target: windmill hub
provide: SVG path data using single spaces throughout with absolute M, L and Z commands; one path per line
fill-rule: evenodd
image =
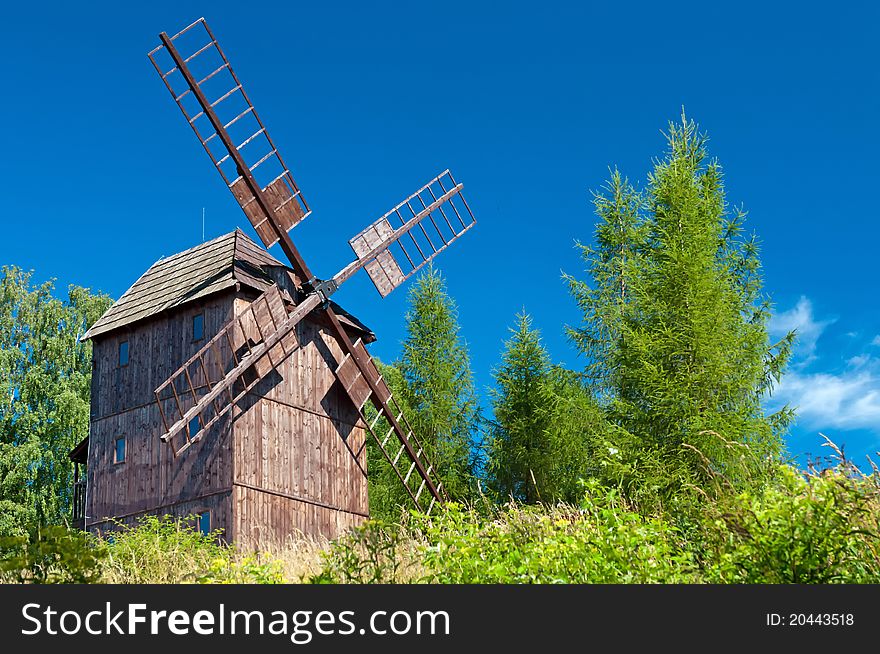
M 317 278 L 313 278 L 303 284 L 303 290 L 306 294 L 317 293 L 321 299 L 322 303 L 322 307 L 326 306 L 329 302 L 329 297 L 338 290 L 339 286 L 333 279 L 327 280 L 322 280 Z

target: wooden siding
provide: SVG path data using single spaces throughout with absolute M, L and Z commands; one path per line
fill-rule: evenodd
M 321 326 L 307 319 L 298 326 L 297 335 L 302 346 L 289 356 L 240 403 L 234 429 L 234 506 L 236 530 L 242 542 L 253 542 L 254 538 L 284 539 L 291 529 L 333 538 L 342 530 L 359 523 L 368 515 L 365 433 L 357 412 L 332 372 L 341 356 L 340 346 Z M 250 301 L 244 296 L 235 301 L 238 311 Z
M 234 292 L 227 292 L 190 305 L 170 315 L 163 315 L 142 323 L 133 329 L 116 331 L 104 338 L 95 338 L 88 464 L 87 525 L 94 529 L 104 528 L 109 518 L 128 520 L 145 512 L 183 514 L 202 499 L 212 514 L 212 526 L 231 530 L 228 506 L 217 504 L 224 495 L 228 504 L 232 481 L 231 436 L 232 416 L 220 421 L 209 430 L 198 447 L 175 459 L 170 447 L 160 440 L 164 427 L 152 391 L 232 317 Z M 204 313 L 204 339 L 192 341 L 192 316 Z M 114 463 L 115 441 L 119 436 L 126 439 L 125 462 Z M 129 341 L 129 364 L 118 367 L 118 345 L 123 340 Z
M 89 482 L 86 513 L 89 524 L 109 518 L 150 511 L 231 489 L 232 479 L 231 438 L 231 420 L 221 420 L 208 431 L 200 443 L 176 458 L 168 445 L 160 440 L 163 429 L 156 404 L 152 404 L 110 416 L 92 423 L 89 457 Z M 119 437 L 126 438 L 125 461 L 114 463 L 115 440 Z
M 93 421 L 154 402 L 153 391 L 195 353 L 233 317 L 232 308 L 234 292 L 229 291 L 198 302 L 194 302 L 171 313 L 162 315 L 128 329 L 117 330 L 103 338 L 95 338 L 93 354 L 91 417 Z M 204 313 L 203 339 L 193 342 L 192 337 L 192 316 Z M 118 366 L 118 348 L 121 341 L 129 342 L 129 365 Z
M 221 530 L 223 539 L 227 541 L 234 540 L 234 526 L 235 522 L 232 510 L 233 503 L 232 499 L 233 493 L 230 489 L 223 492 L 208 496 L 204 496 L 144 512 L 140 512 L 119 517 L 112 521 L 90 522 L 88 530 L 98 533 L 111 532 L 118 529 L 118 525 L 129 526 L 135 525 L 140 517 L 146 514 L 161 515 L 170 515 L 180 518 L 193 517 L 204 511 L 210 511 L 210 527 L 212 531 L 216 529 Z M 195 519 L 191 524 L 195 527 Z
M 289 539 L 295 539 L 303 534 L 331 538 L 363 523 L 366 517 L 328 508 L 253 489 L 237 484 L 233 490 L 232 504 L 235 535 L 236 542 L 245 549 L 258 549 L 282 545 Z
M 299 532 L 332 538 L 368 516 L 365 434 L 356 411 L 332 371 L 342 357 L 339 346 L 320 324 L 308 318 L 296 328 L 302 346 L 287 357 L 225 417 L 207 431 L 201 441 L 175 459 L 170 447 L 159 439 L 165 430 L 152 391 L 254 298 L 250 291 L 229 291 L 189 304 L 95 339 L 86 510 L 88 528 L 97 531 L 114 527 L 110 517 L 128 524 L 144 513 L 185 515 L 210 509 L 213 528 L 223 529 L 227 538 L 251 545 L 271 539 L 275 543 Z M 192 316 L 204 313 L 204 339 L 192 342 Z M 113 463 L 115 439 L 126 437 L 126 461 Z M 118 345 L 123 339 L 129 341 L 129 364 L 118 367 Z

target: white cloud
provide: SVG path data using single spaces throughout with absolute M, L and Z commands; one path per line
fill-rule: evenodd
M 848 365 L 853 368 L 862 368 L 868 365 L 872 361 L 872 357 L 867 354 L 853 356 L 846 361 Z
M 816 354 L 817 342 L 828 325 L 832 324 L 837 319 L 818 320 L 814 319 L 812 303 L 807 297 L 801 296 L 796 305 L 787 311 L 775 314 L 771 317 L 768 327 L 770 334 L 775 337 L 780 337 L 793 330 L 797 331 L 797 336 L 794 359 L 795 367 L 802 368 L 813 362 L 817 358 Z
M 820 373 L 806 374 L 791 372 L 785 375 L 773 393 L 772 404 L 777 405 L 788 403 L 796 409 L 802 426 L 819 429 L 864 429 L 877 430 L 880 425 L 880 376 L 877 369 L 877 359 L 858 368 L 851 368 L 839 374 Z
M 798 334 L 794 354 L 794 363 L 780 381 L 768 403 L 768 408 L 775 409 L 787 404 L 796 409 L 800 426 L 815 430 L 850 429 L 864 429 L 880 433 L 880 359 L 868 350 L 846 359 L 843 369 L 839 370 L 842 359 L 830 362 L 838 371 L 819 371 L 814 368 L 808 371 L 807 367 L 818 359 L 817 345 L 825 329 L 837 319 L 816 320 L 811 301 L 803 295 L 793 308 L 775 315 L 770 319 L 769 332 L 778 337 L 794 329 Z M 871 346 L 880 346 L 880 334 L 871 341 Z

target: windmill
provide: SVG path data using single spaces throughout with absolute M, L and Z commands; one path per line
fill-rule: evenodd
M 278 243 L 293 270 L 293 294 L 274 284 L 241 312 L 154 391 L 164 427 L 163 441 L 169 443 L 176 457 L 202 439 L 209 427 L 229 412 L 253 387 L 275 369 L 279 361 L 300 346 L 295 328 L 307 316 L 317 314 L 328 327 L 344 353 L 334 373 L 359 413 L 360 418 L 417 507 L 428 513 L 447 496 L 436 470 L 360 338 L 352 341 L 328 298 L 346 281 L 363 268 L 383 298 L 476 224 L 459 184 L 446 169 L 348 241 L 356 258 L 329 279 L 315 277 L 288 232 L 312 212 L 205 19 L 201 18 L 174 35 L 160 34 L 161 44 L 149 53 L 149 58 L 223 180 L 240 205 L 266 249 Z

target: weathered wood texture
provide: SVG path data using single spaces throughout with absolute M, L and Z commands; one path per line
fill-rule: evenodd
M 234 292 L 228 291 L 202 301 L 194 302 L 145 322 L 112 332 L 105 337 L 94 339 L 91 415 L 93 421 L 154 402 L 153 391 L 183 363 L 197 351 L 233 317 L 232 308 Z M 193 342 L 192 317 L 200 313 L 204 313 L 204 339 Z M 118 352 L 121 341 L 129 342 L 129 363 L 125 366 L 119 366 Z
M 232 503 L 234 514 L 235 541 L 246 550 L 251 550 L 283 545 L 289 540 L 295 540 L 304 534 L 331 538 L 364 522 L 365 517 L 252 489 L 242 485 L 235 485 L 233 493 Z
M 191 356 L 206 340 L 192 341 L 192 316 L 204 314 L 204 334 L 207 339 L 232 317 L 234 292 L 227 292 L 182 307 L 169 315 L 162 315 L 126 330 L 119 330 L 95 340 L 88 464 L 87 526 L 98 527 L 109 518 L 126 518 L 143 513 L 179 513 L 181 506 L 198 504 L 197 498 L 205 496 L 206 506 L 195 510 L 212 510 L 212 525 L 219 528 L 229 529 L 228 508 L 218 509 L 216 493 L 223 492 L 228 498 L 232 483 L 231 416 L 214 424 L 202 445 L 175 459 L 169 446 L 159 439 L 164 429 L 152 392 L 181 362 Z M 120 436 L 126 439 L 124 462 L 114 463 L 115 442 Z M 129 364 L 118 366 L 118 348 L 121 341 L 129 342 Z
M 333 537 L 368 516 L 365 435 L 356 411 L 332 371 L 342 358 L 339 346 L 321 324 L 307 318 L 296 329 L 302 346 L 283 359 L 237 406 L 208 430 L 203 439 L 176 459 L 169 445 L 159 440 L 164 428 L 152 391 L 255 297 L 257 292 L 249 289 L 220 293 L 95 339 L 91 418 L 88 461 L 87 527 L 93 530 L 112 528 L 111 517 L 127 523 L 146 513 L 184 515 L 210 510 L 212 527 L 224 530 L 226 538 L 247 545 L 281 541 L 298 532 Z M 192 316 L 204 313 L 204 339 L 192 341 Z M 126 440 L 125 462 L 114 463 L 115 440 L 122 435 Z M 129 365 L 118 366 L 119 342 L 129 341 Z M 168 415 L 175 400 L 170 392 L 162 402 Z M 195 375 L 193 382 L 197 387 L 203 382 Z
M 124 526 L 133 526 L 144 514 L 161 515 L 169 515 L 182 519 L 191 518 L 191 526 L 197 527 L 195 516 L 204 511 L 209 511 L 211 518 L 211 529 L 220 528 L 223 532 L 224 539 L 228 541 L 234 540 L 234 525 L 235 521 L 232 512 L 233 503 L 232 498 L 234 492 L 230 490 L 212 495 L 204 496 L 172 505 L 160 507 L 154 510 L 132 514 L 116 518 L 112 521 L 105 521 L 90 523 L 88 529 L 93 532 L 100 533 L 111 532 L 118 529 L 120 524 Z
M 340 346 L 321 326 L 306 319 L 297 326 L 297 335 L 302 346 L 285 359 L 240 402 L 234 428 L 234 469 L 236 530 L 242 543 L 253 538 L 283 540 L 292 528 L 310 534 L 335 537 L 340 530 L 359 523 L 368 515 L 365 434 L 356 410 L 332 372 L 341 356 Z M 241 296 L 235 303 L 239 311 L 249 300 Z

